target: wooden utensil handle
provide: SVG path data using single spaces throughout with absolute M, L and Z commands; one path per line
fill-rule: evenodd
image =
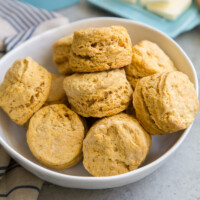
M 200 0 L 195 0 L 196 3 L 199 9 L 200 9 Z

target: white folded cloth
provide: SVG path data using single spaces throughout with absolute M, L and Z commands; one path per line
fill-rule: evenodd
M 11 50 L 24 41 L 48 29 L 52 28 L 68 23 L 68 19 L 56 13 L 47 11 L 43 9 L 39 9 L 32 6 L 28 4 L 25 4 L 21 2 L 13 0 L 0 0 L 0 53 L 3 54 Z
M 0 0 L 0 57 L 20 44 L 25 41 L 32 37 L 41 33 L 49 29 L 57 27 L 68 23 L 68 19 L 56 13 L 47 11 L 43 9 L 39 9 L 27 4 L 18 1 L 12 0 Z M 19 164 L 12 160 L 10 162 L 10 158 L 0 144 L 0 200 L 36 200 L 38 196 L 43 183 L 43 181 L 37 177 L 31 174 L 19 165 Z

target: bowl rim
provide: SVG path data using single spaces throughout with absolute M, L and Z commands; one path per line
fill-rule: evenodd
M 63 174 L 59 172 L 54 171 L 49 168 L 48 169 L 33 162 L 26 158 L 22 155 L 16 151 L 5 141 L 4 141 L 2 137 L 0 135 L 0 143 L 6 150 L 10 155 L 14 155 L 14 157 L 18 159 L 25 164 L 37 171 L 43 173 L 52 177 L 62 178 L 67 179 L 73 181 L 87 181 L 91 183 L 94 182 L 101 182 L 114 181 L 122 179 L 125 179 L 130 176 L 136 176 L 136 175 L 141 173 L 141 172 L 150 170 L 152 168 L 156 168 L 156 166 L 160 164 L 170 156 L 182 143 L 188 134 L 192 126 L 192 123 L 182 134 L 172 147 L 161 156 L 157 159 L 148 164 L 137 169 L 123 174 L 113 176 L 99 177 L 93 177 L 95 176 L 90 177 L 78 176 Z M 0 63 L 4 61 L 5 58 L 6 60 L 7 55 L 12 55 L 16 51 L 19 49 L 23 48 L 23 46 L 35 40 L 43 35 L 45 35 L 52 32 L 56 32 L 60 29 L 66 28 L 70 26 L 78 24 L 82 22 L 86 23 L 87 22 L 93 22 L 106 20 L 110 20 L 114 22 L 124 22 L 141 26 L 154 31 L 168 39 L 171 42 L 176 46 L 177 46 L 189 63 L 193 73 L 195 83 L 194 83 L 197 94 L 198 96 L 198 80 L 196 72 L 194 67 L 190 59 L 179 45 L 171 38 L 166 34 L 157 29 L 145 24 L 141 22 L 135 21 L 128 19 L 124 19 L 116 17 L 95 17 L 93 18 L 79 20 L 75 22 L 55 28 L 54 28 L 36 36 L 24 42 L 20 45 L 4 56 L 0 61 Z M 2 128 L 0 126 L 0 131 L 3 132 Z

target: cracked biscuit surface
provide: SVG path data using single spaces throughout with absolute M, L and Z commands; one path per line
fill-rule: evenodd
M 5 76 L 4 80 L 0 86 L 0 105 L 3 109 L 16 124 L 22 125 L 27 122 L 30 117 L 38 110 L 39 110 L 46 100 L 49 94 L 50 89 L 51 85 L 51 75 L 48 71 L 33 60 L 29 57 L 23 59 L 18 59 L 7 72 Z
M 83 156 L 84 158 L 83 163 L 86 170 L 91 174 L 95 176 L 111 176 L 120 174 L 128 172 L 137 169 L 145 159 L 150 150 L 151 142 L 151 136 L 146 132 L 135 118 L 124 113 L 122 113 L 117 115 L 105 118 L 98 121 L 91 127 L 83 143 Z
M 120 26 L 112 26 L 110 27 L 96 28 L 92 28 L 82 29 L 74 32 L 74 38 L 72 44 L 71 52 L 70 57 L 70 66 L 73 72 L 91 72 L 102 71 L 116 68 L 120 68 L 125 66 L 131 63 L 132 51 L 132 47 L 131 40 L 125 28 Z
M 65 78 L 63 84 L 68 100 L 71 106 L 74 111 L 82 116 L 87 117 L 101 117 L 114 115 L 125 110 L 128 106 L 132 96 L 132 90 L 131 86 L 127 80 L 125 74 L 124 69 L 114 69 L 116 70 L 109 71 L 90 73 L 82 74 L 76 73 L 72 75 Z
M 139 79 L 156 73 L 168 71 L 172 71 L 176 70 L 172 61 L 157 44 L 154 43 L 147 40 L 143 40 L 133 47 L 133 51 L 132 60 L 131 64 L 125 67 L 127 78 L 131 84 L 133 88 L 135 88 L 136 84 Z
M 137 84 L 135 90 L 133 94 L 133 105 L 135 109 L 137 118 L 143 126 L 147 132 L 153 135 L 157 134 L 161 134 L 170 133 L 187 128 L 193 121 L 196 114 L 198 110 L 199 105 L 197 95 L 194 86 L 190 81 L 188 77 L 184 73 L 177 71 L 169 72 L 160 73 L 150 76 L 141 79 Z
M 84 137 L 85 132 L 84 125 L 82 121 L 76 113 L 72 111 L 63 104 L 56 104 L 47 106 L 38 111 L 30 120 L 29 127 L 27 133 L 27 142 L 30 149 L 36 159 L 46 166 L 57 169 L 63 169 L 68 168 L 76 164 L 81 160 L 82 156 L 82 144 Z
M 65 77 L 65 76 L 60 75 L 52 74 L 52 80 L 51 87 L 48 98 L 47 99 L 45 103 L 45 105 L 56 104 L 62 103 L 66 103 L 67 102 L 67 98 L 63 87 L 63 81 Z
M 69 60 L 70 52 L 73 39 L 73 34 L 66 36 L 60 39 L 54 43 L 52 49 L 53 47 L 53 59 L 58 69 L 61 74 L 68 75 L 72 74 L 72 70 L 70 69 Z

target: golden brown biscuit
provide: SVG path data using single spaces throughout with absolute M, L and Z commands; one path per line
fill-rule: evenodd
M 65 91 L 72 109 L 77 113 L 85 117 L 102 117 L 107 116 L 114 115 L 124 110 L 128 107 L 130 100 L 131 102 L 132 91 L 131 87 L 129 83 L 126 78 L 125 73 L 123 69 L 116 69 L 116 70 L 101 72 L 82 74 L 76 73 L 72 75 L 65 78 L 63 83 Z
M 79 30 L 74 32 L 74 38 L 72 44 L 71 52 L 70 57 L 70 66 L 73 72 L 92 72 L 108 70 L 109 69 L 120 68 L 127 65 L 131 63 L 132 50 L 132 46 L 131 41 L 126 29 L 120 26 L 110 26 L 112 27 L 94 28 L 90 28 Z
M 63 81 L 65 77 L 65 76 L 53 74 L 51 74 L 52 76 L 51 88 L 50 89 L 49 95 L 46 101 L 43 105 L 43 107 L 48 105 L 57 104 L 66 104 L 67 107 L 69 104 L 67 100 L 67 98 L 65 92 L 63 88 Z M 25 128 L 28 128 L 30 119 L 24 124 Z
M 22 125 L 27 122 L 30 117 L 42 106 L 48 97 L 51 85 L 51 74 L 44 68 L 34 61 L 29 57 L 23 59 L 18 59 L 7 72 L 3 82 L 0 86 L 0 105 L 13 121 L 20 125 Z
M 38 161 L 47 166 L 53 168 L 59 169 L 63 169 L 68 168 L 76 164 L 81 160 L 82 156 L 82 144 L 84 137 L 84 126 L 82 121 L 76 113 L 72 111 L 63 104 L 55 104 L 53 105 L 47 106 L 38 111 L 35 115 L 31 118 L 27 134 L 27 140 L 29 147 L 31 151 Z
M 166 55 L 160 47 L 156 44 L 146 40 L 143 40 L 133 47 L 132 63 L 129 65 L 125 67 L 126 75 L 127 73 L 127 78 L 131 84 L 133 88 L 135 88 L 137 81 L 141 78 L 157 73 L 167 71 L 172 71 L 176 70 L 173 63 L 170 58 Z
M 181 72 L 177 71 L 169 72 L 160 73 L 150 76 L 143 78 L 137 83 L 133 96 L 133 103 L 136 113 L 137 118 L 146 130 L 148 132 L 153 135 L 157 134 L 161 134 L 170 133 L 187 128 L 193 121 L 196 114 L 198 110 L 199 105 L 197 95 L 194 86 L 186 75 Z
M 53 59 L 55 63 L 58 68 L 59 72 L 65 75 L 69 75 L 73 73 L 72 72 L 69 65 L 69 59 L 71 46 L 73 39 L 73 34 L 66 36 L 57 41 L 53 44 Z
M 50 92 L 48 97 L 45 103 L 47 105 L 55 104 L 64 103 L 68 100 L 67 99 L 63 86 L 63 81 L 65 77 L 65 76 L 60 75 L 52 74 L 52 82 Z
M 149 151 L 151 144 L 151 136 L 146 132 L 135 118 L 123 113 L 117 115 L 105 118 L 98 121 L 91 127 L 83 143 L 83 156 L 84 158 L 83 163 L 86 170 L 91 174 L 95 176 L 111 176 L 120 174 L 128 172 L 137 169 L 145 159 Z

